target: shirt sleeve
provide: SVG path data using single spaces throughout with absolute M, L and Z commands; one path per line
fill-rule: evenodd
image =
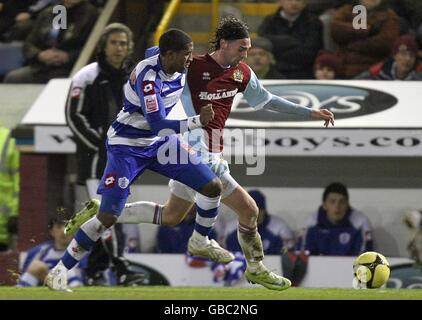
M 312 109 L 296 104 L 285 99 L 272 94 L 267 90 L 263 87 L 261 83 L 253 71 L 251 69 L 251 75 L 250 80 L 243 94 L 249 105 L 253 108 L 257 110 L 264 109 L 281 113 L 292 114 L 296 115 L 298 120 L 303 120 L 310 119 L 311 115 Z
M 269 91 L 264 88 L 255 74 L 251 69 L 251 74 L 250 79 L 243 94 L 249 105 L 253 108 L 258 110 L 263 108 L 271 99 L 273 95 Z
M 160 95 L 161 87 L 161 80 L 157 75 L 154 80 L 143 77 L 138 77 L 135 84 L 135 89 L 140 101 L 142 112 L 151 128 L 152 131 L 156 134 L 162 136 L 178 133 L 182 133 L 188 131 L 188 124 L 186 119 L 182 120 L 170 120 L 166 119 L 166 112 L 164 104 Z M 168 129 L 170 130 L 163 130 Z

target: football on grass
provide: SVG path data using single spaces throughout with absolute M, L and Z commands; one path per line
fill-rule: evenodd
M 390 274 L 390 267 L 389 263 L 385 257 L 381 254 L 376 252 L 370 251 L 362 254 L 355 259 L 353 267 L 354 272 L 355 282 L 357 282 L 359 288 L 367 288 L 371 289 L 378 288 L 382 286 L 388 281 Z

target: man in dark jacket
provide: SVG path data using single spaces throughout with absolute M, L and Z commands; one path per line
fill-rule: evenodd
M 323 47 L 322 36 L 322 24 L 316 15 L 309 13 L 306 9 L 306 0 L 291 1 L 289 0 L 280 0 L 280 7 L 277 12 L 266 17 L 258 29 L 258 34 L 271 40 L 273 47 L 273 51 L 277 64 L 277 70 L 289 79 L 311 79 L 313 72 L 313 64 L 318 51 Z
M 97 9 L 85 0 L 63 0 L 62 3 L 66 9 L 66 20 L 67 24 L 66 28 L 55 29 L 53 22 L 55 15 L 53 12 L 53 7 L 48 7 L 40 13 L 30 33 L 24 42 L 23 52 L 28 65 L 10 72 L 5 77 L 4 82 L 9 83 L 45 83 L 54 78 L 68 76 L 86 41 L 96 20 L 97 14 Z
M 8 40 L 8 34 L 11 28 L 15 24 L 17 17 L 21 13 L 26 11 L 29 7 L 33 1 L 31 0 L 0 0 L 0 41 Z
M 322 199 L 322 204 L 317 211 L 311 214 L 306 218 L 304 228 L 298 244 L 299 249 L 312 255 L 343 256 L 356 256 L 364 252 L 373 250 L 372 233 L 372 228 L 368 218 L 362 213 L 349 205 L 349 195 L 346 186 L 340 183 L 336 182 L 327 186 L 324 191 Z

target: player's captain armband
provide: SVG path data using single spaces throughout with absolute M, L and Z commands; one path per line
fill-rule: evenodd
M 146 113 L 151 113 L 155 112 L 159 110 L 157 99 L 155 95 L 147 95 L 149 96 L 145 96 L 144 98 Z
M 188 125 L 188 129 L 191 130 L 202 127 L 202 125 L 200 121 L 200 115 L 195 115 L 197 116 L 188 117 L 187 119 Z
M 144 95 L 151 95 L 155 94 L 154 85 L 155 84 L 151 81 L 143 81 L 142 84 L 142 88 Z

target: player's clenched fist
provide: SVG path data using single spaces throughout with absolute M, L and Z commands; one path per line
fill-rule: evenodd
M 202 107 L 200 113 L 200 121 L 203 126 L 207 125 L 214 117 L 215 114 L 212 107 L 212 104 L 207 104 L 207 105 Z

